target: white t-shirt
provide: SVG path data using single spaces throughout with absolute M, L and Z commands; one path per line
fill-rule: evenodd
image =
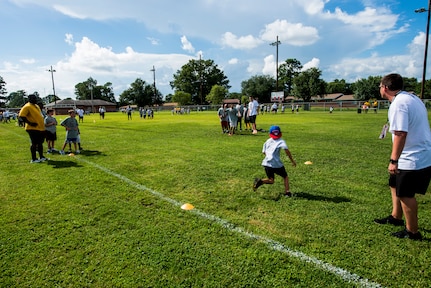
M 390 127 L 390 132 L 394 134 L 394 131 L 400 131 L 407 132 L 407 135 L 405 145 L 398 162 L 398 168 L 404 170 L 419 170 L 431 166 L 431 133 L 427 110 L 420 98 L 412 94 L 402 91 L 394 99 L 389 107 L 388 116 Z M 394 140 L 394 135 L 391 136 Z
M 257 115 L 258 109 L 259 104 L 258 103 L 256 100 L 252 100 L 254 101 L 249 102 L 249 116 L 252 116 Z
M 275 139 L 269 138 L 264 144 L 263 146 L 262 153 L 265 153 L 265 157 L 262 162 L 262 166 L 270 167 L 275 168 L 280 168 L 284 166 L 283 162 L 280 158 L 280 154 L 281 150 L 289 149 L 286 143 L 283 139 L 279 138 L 280 139 Z

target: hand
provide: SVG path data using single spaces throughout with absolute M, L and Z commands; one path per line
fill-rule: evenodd
M 398 168 L 398 164 L 392 164 L 390 163 L 388 167 L 388 172 L 391 174 L 398 174 L 399 172 Z

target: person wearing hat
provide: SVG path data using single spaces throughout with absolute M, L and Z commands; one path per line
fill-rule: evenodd
M 41 109 L 37 104 L 37 96 L 33 94 L 28 96 L 28 101 L 21 109 L 19 113 L 19 118 L 22 123 L 25 123 L 25 130 L 29 135 L 31 142 L 30 150 L 32 159 L 29 163 L 37 163 L 49 160 L 43 156 L 43 145 L 45 137 L 45 127 L 44 120 Z M 35 152 L 38 152 L 40 158 L 38 159 Z
M 288 174 L 280 157 L 281 150 L 284 150 L 286 154 L 289 158 L 295 168 L 296 167 L 296 163 L 285 141 L 281 138 L 282 134 L 281 130 L 279 126 L 271 126 L 269 132 L 270 138 L 264 143 L 263 147 L 262 152 L 265 156 L 262 162 L 262 166 L 264 167 L 267 177 L 263 179 L 255 178 L 253 186 L 254 192 L 259 187 L 264 184 L 273 184 L 275 175 L 276 174 L 283 177 L 284 181 L 285 191 L 284 196 L 291 197 L 292 195 L 290 191 Z

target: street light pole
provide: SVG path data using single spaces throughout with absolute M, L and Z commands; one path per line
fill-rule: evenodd
M 52 83 L 53 89 L 54 99 L 55 101 L 54 110 L 55 112 L 56 104 L 56 97 L 55 88 L 54 81 L 53 72 L 55 72 L 57 71 L 53 69 L 51 65 L 49 70 L 46 70 L 51 73 Z
M 424 52 L 423 71 L 422 75 L 421 92 L 421 98 L 424 98 L 425 86 L 426 76 L 427 56 L 428 50 L 429 34 L 430 18 L 431 4 L 431 0 L 429 0 L 428 3 L 428 9 L 423 8 L 417 9 L 414 11 L 417 13 L 422 13 L 427 11 L 427 20 L 426 33 L 425 48 Z
M 278 40 L 278 36 L 277 35 L 276 42 L 271 43 L 270 45 L 272 46 L 276 46 L 276 91 L 278 91 L 278 46 L 282 43 Z

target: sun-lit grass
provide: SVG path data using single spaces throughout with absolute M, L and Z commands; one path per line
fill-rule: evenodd
M 430 268 L 430 195 L 419 196 L 419 223 L 426 240 L 421 242 L 404 241 L 389 235 L 398 228 L 375 225 L 372 219 L 389 214 L 391 205 L 386 171 L 391 145 L 390 138 L 379 140 L 378 136 L 387 117 L 386 112 L 358 114 L 354 111 L 329 113 L 322 111 L 301 112 L 297 114 L 258 115 L 258 128 L 266 130 L 273 124 L 280 124 L 285 139 L 299 166 L 294 169 L 285 158 L 294 198 L 282 198 L 283 184 L 278 176 L 274 185 L 262 186 L 256 193 L 250 188 L 254 178 L 263 176 L 261 147 L 267 137 L 266 131 L 254 136 L 246 130 L 232 137 L 222 134 L 215 112 L 193 112 L 189 115 L 172 115 L 168 112 L 156 112 L 154 119 L 139 119 L 137 112 L 131 122 L 124 113 L 108 113 L 104 121 L 96 115 L 86 116 L 80 127 L 83 153 L 74 157 L 51 155 L 48 163 L 30 164 L 29 140 L 25 131 L 14 124 L 0 124 L 0 173 L 2 181 L 0 189 L 0 287 L 351 287 L 356 285 L 315 265 L 270 248 L 261 241 L 243 235 L 189 211 L 182 210 L 174 203 L 191 203 L 200 211 L 228 222 L 234 227 L 276 241 L 288 247 L 387 287 L 427 287 L 431 281 Z M 65 133 L 59 126 L 57 148 L 61 146 Z M 312 161 L 314 165 L 304 165 L 304 161 Z

